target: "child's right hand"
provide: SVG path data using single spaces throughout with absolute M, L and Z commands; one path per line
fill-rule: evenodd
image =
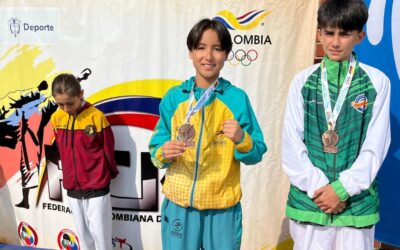
M 174 158 L 179 157 L 185 152 L 186 148 L 186 143 L 182 141 L 168 141 L 164 144 L 163 149 L 163 157 L 169 160 L 173 160 Z
M 338 205 L 333 211 L 332 213 L 334 214 L 338 214 L 343 212 L 345 209 L 347 205 L 346 201 L 341 201 Z

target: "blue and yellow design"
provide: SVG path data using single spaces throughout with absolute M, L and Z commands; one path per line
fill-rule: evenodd
M 272 13 L 272 11 L 262 10 L 255 10 L 248 12 L 241 16 L 237 17 L 230 11 L 228 10 L 223 10 L 216 14 L 218 15 L 212 19 L 216 20 L 224 24 L 228 29 L 233 30 L 249 30 L 253 29 L 259 25 L 264 19 L 267 16 Z

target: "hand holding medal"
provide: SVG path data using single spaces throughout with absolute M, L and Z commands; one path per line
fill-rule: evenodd
M 210 98 L 214 92 L 215 89 L 218 84 L 218 79 L 216 79 L 201 96 L 196 104 L 194 105 L 195 98 L 193 89 L 194 85 L 192 88 L 190 92 L 189 101 L 189 106 L 185 119 L 186 123 L 185 123 L 178 128 L 178 131 L 177 140 L 181 142 L 184 142 L 185 147 L 190 147 L 194 146 L 195 131 L 194 126 L 190 124 L 190 118 L 198 112 L 207 102 Z
M 184 124 L 178 128 L 178 138 L 177 136 L 178 141 L 189 142 L 193 140 L 195 135 L 195 131 L 193 126 L 188 123 L 186 123 Z
M 164 158 L 169 159 L 167 160 L 172 160 L 177 157 L 179 157 L 185 152 L 186 148 L 185 142 L 181 141 L 168 141 L 164 144 L 163 149 L 163 154 Z

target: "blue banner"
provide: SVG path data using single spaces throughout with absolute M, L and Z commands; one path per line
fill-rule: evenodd
M 382 167 L 378 175 L 379 181 L 380 211 L 381 220 L 376 226 L 376 239 L 382 242 L 392 245 L 400 246 L 400 217 L 399 213 L 400 209 L 400 194 L 399 190 L 400 174 L 400 112 L 398 107 L 400 107 L 400 75 L 400 0 L 364 0 L 369 7 L 369 20 L 366 27 L 367 36 L 361 44 L 356 47 L 356 53 L 358 54 L 360 61 L 377 68 L 384 72 L 391 79 L 391 122 L 392 142 L 388 154 Z

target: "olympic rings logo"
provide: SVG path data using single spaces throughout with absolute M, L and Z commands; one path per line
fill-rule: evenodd
M 231 51 L 230 52 L 227 59 L 232 66 L 236 66 L 240 63 L 244 66 L 248 66 L 254 61 L 258 58 L 258 53 L 257 51 L 253 49 L 246 51 L 242 49 L 240 49 L 235 52 Z

